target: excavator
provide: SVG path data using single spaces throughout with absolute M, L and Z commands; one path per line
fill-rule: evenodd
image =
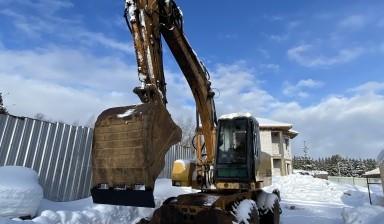
M 92 152 L 92 168 L 93 172 L 91 193 L 94 203 L 142 207 L 158 207 L 150 218 L 142 218 L 141 223 L 279 223 L 281 210 L 279 203 L 280 198 L 278 189 L 269 194 L 261 189 L 261 182 L 256 178 L 261 155 L 259 129 L 258 121 L 248 113 L 233 113 L 217 118 L 214 100 L 215 94 L 211 86 L 210 76 L 205 66 L 199 59 L 187 40 L 183 31 L 183 13 L 173 0 L 125 0 L 124 18 L 133 38 L 140 84 L 132 91 L 140 98 L 141 104 L 105 109 L 97 118 L 94 129 Z M 189 186 L 199 190 L 198 193 L 185 194 L 169 198 L 160 205 L 156 206 L 153 193 L 156 179 L 164 167 L 165 155 L 169 148 L 181 140 L 182 132 L 173 120 L 167 109 L 166 84 L 163 67 L 162 46 L 162 37 L 171 51 L 189 85 L 196 104 L 196 133 L 195 137 L 196 159 L 187 161 L 179 160 L 175 161 L 172 173 L 172 186 Z M 243 204 L 248 204 L 248 212 L 244 219 L 238 214 Z

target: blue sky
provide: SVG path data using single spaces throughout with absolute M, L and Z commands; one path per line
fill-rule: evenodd
M 241 5 L 231 1 L 182 1 L 177 1 L 184 14 L 184 31 L 190 43 L 211 74 L 213 85 L 220 93 L 216 103 L 219 115 L 234 112 L 250 112 L 256 116 L 293 124 L 293 128 L 301 134 L 293 140 L 293 155 L 304 155 L 301 149 L 304 140 L 309 148 L 309 155 L 315 157 L 337 154 L 357 158 L 375 158 L 384 146 L 384 74 L 384 17 L 382 13 L 384 2 L 351 0 L 331 1 L 292 1 L 285 3 L 278 1 L 241 1 Z M 4 95 L 4 104 L 13 115 L 33 117 L 37 113 L 44 113 L 47 118 L 72 123 L 77 121 L 82 125 L 108 107 L 139 103 L 138 97 L 132 93 L 133 87 L 138 85 L 136 62 L 131 37 L 122 16 L 124 1 L 101 0 L 97 1 L 41 0 L 1 0 L 0 5 L 0 90 Z M 192 95 L 172 55 L 164 44 L 165 71 L 168 91 L 169 109 L 175 119 L 193 117 L 194 109 Z

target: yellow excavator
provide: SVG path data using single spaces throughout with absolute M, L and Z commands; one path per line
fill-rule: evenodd
M 280 217 L 279 192 L 267 193 L 260 189 L 260 181 L 256 179 L 260 157 L 260 147 L 259 126 L 257 120 L 247 113 L 240 113 L 224 115 L 217 119 L 212 88 L 208 71 L 192 49 L 184 34 L 182 12 L 173 0 L 125 0 L 124 16 L 133 38 L 138 68 L 138 76 L 141 84 L 133 90 L 139 97 L 142 103 L 135 105 L 107 109 L 99 115 L 95 124 L 92 151 L 92 168 L 93 172 L 91 193 L 94 203 L 144 207 L 155 207 L 154 194 L 155 181 L 165 165 L 164 158 L 168 149 L 181 140 L 181 129 L 175 124 L 166 108 L 166 83 L 164 77 L 161 38 L 164 38 L 188 83 L 196 103 L 196 134 L 195 138 L 196 160 L 187 161 L 177 160 L 173 165 L 172 186 L 190 186 L 199 190 L 199 193 L 184 194 L 165 200 L 149 219 L 141 219 L 142 223 L 279 223 Z M 248 215 L 242 220 L 236 213 L 244 202 L 249 204 Z

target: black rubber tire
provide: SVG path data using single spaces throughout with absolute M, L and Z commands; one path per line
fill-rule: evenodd
M 276 199 L 273 206 L 273 211 L 269 210 L 269 209 L 267 210 L 259 209 L 260 223 L 261 224 L 279 224 L 280 222 L 280 216 L 281 212 L 279 200 L 276 197 Z
M 253 207 L 249 212 L 249 214 L 248 212 L 250 218 L 246 220 L 248 223 L 253 224 L 260 224 L 260 221 L 258 209 L 256 203 L 256 201 Z M 240 221 L 239 224 L 243 224 L 247 222 L 244 221 Z

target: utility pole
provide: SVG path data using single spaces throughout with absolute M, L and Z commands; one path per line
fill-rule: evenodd
M 304 141 L 302 149 L 304 153 L 304 158 L 306 165 L 308 162 L 307 155 L 309 147 L 306 145 L 306 141 Z
M 304 147 L 303 145 L 302 149 L 304 153 L 304 157 L 307 158 L 307 154 L 309 147 L 307 147 L 306 142 L 305 140 L 304 142 Z

